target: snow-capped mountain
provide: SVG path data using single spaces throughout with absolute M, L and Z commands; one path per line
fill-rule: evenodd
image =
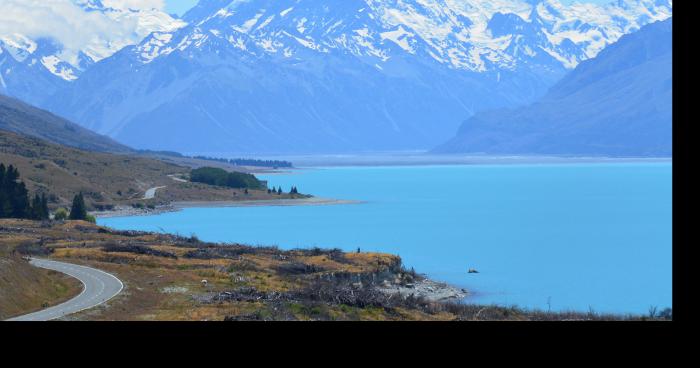
M 54 97 L 47 107 L 91 128 L 138 147 L 192 151 L 258 152 L 364 150 L 427 148 L 450 137 L 463 119 L 482 109 L 528 104 L 543 95 L 552 85 L 582 61 L 596 56 L 605 46 L 648 23 L 670 17 L 672 5 L 668 0 L 621 0 L 608 5 L 578 4 L 565 6 L 555 0 L 349 0 L 333 2 L 317 0 L 203 0 L 182 19 L 189 24 L 175 31 L 153 32 L 140 43 L 124 49 L 89 68 L 74 84 Z
M 176 19 L 157 9 L 127 9 L 107 7 L 99 0 L 65 0 L 64 7 L 54 12 L 49 11 L 45 14 L 56 17 L 62 29 L 58 33 L 75 31 L 72 27 L 80 27 L 82 32 L 86 32 L 87 37 L 70 38 L 78 40 L 66 46 L 59 37 L 54 37 L 36 32 L 39 36 L 32 37 L 0 27 L 0 93 L 10 94 L 33 104 L 39 103 L 48 96 L 65 87 L 67 83 L 74 81 L 90 66 L 127 46 L 137 44 L 153 31 L 167 32 L 173 31 L 186 25 L 184 21 Z M 94 29 L 81 29 L 94 24 L 100 24 Z M 77 19 L 68 19 L 76 12 L 81 16 Z M 78 26 L 69 22 L 84 23 Z M 37 22 L 44 21 L 37 18 Z M 1 6 L 10 6 L 8 3 Z
M 433 151 L 441 153 L 538 154 L 569 154 L 582 155 L 670 157 L 672 153 L 672 18 L 645 26 L 641 30 L 625 36 L 592 59 L 583 62 L 550 90 L 548 94 L 534 104 L 516 109 L 502 109 L 480 112 L 465 122 L 455 137 Z
M 185 21 L 174 18 L 170 15 L 158 9 L 147 9 L 117 8 L 110 6 L 105 6 L 101 0 L 72 0 L 87 12 L 102 14 L 107 20 L 117 24 L 126 25 L 126 31 L 122 33 L 101 34 L 86 45 L 82 51 L 91 59 L 96 62 L 112 55 L 123 48 L 138 43 L 153 32 L 172 32 L 187 25 Z
M 319 1 L 229 0 L 205 0 L 184 17 L 192 23 L 192 27 L 167 42 L 157 35 L 138 49 L 147 52 L 141 61 L 148 62 L 159 55 L 200 45 L 213 38 L 224 40 L 239 48 L 252 43 L 247 49 L 253 54 L 257 51 L 294 58 L 300 46 L 320 54 L 339 50 L 380 63 L 404 54 L 433 60 L 448 67 L 480 72 L 505 69 L 512 71 L 528 61 L 551 57 L 570 70 L 580 62 L 593 57 L 607 45 L 648 23 L 671 17 L 671 0 L 622 0 L 603 6 L 588 3 L 565 6 L 555 0 L 526 1 L 518 0 L 351 0 L 333 4 Z

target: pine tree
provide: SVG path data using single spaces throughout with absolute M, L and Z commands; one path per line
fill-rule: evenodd
M 4 164 L 0 163 L 0 218 L 9 217 L 11 211 L 8 194 L 6 180 L 5 181 L 6 173 L 6 168 Z
M 41 219 L 43 220 L 47 220 L 50 218 L 50 214 L 48 206 L 48 199 L 46 195 L 47 194 L 42 193 L 41 202 Z
M 43 193 L 40 197 L 37 193 L 32 201 L 30 213 L 30 218 L 36 220 L 45 220 L 49 219 L 49 214 L 47 196 Z
M 30 206 L 28 191 L 24 183 L 20 182 L 19 184 L 15 183 L 14 188 L 14 192 L 11 198 L 12 206 L 12 212 L 11 216 L 14 218 L 18 218 L 23 219 L 30 218 L 31 207 Z M 14 176 L 18 177 L 16 170 Z
M 87 213 L 82 192 L 74 197 L 69 218 L 71 220 L 86 220 L 87 216 Z
M 30 214 L 30 218 L 36 220 L 41 220 L 41 199 L 38 194 L 35 194 L 33 201 L 32 199 Z
M 24 182 L 19 180 L 20 176 L 18 169 L 12 165 L 6 166 L 0 163 L 0 218 L 8 218 L 35 219 L 39 220 L 48 218 L 48 208 L 46 196 L 42 194 L 42 198 L 35 194 L 33 201 L 30 201 L 29 193 Z

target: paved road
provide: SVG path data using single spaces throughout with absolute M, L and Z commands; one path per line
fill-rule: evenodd
M 35 266 L 60 272 L 76 278 L 82 282 L 84 287 L 82 293 L 76 297 L 62 304 L 45 309 L 41 311 L 10 319 L 9 321 L 46 321 L 59 318 L 74 313 L 97 306 L 104 303 L 120 293 L 123 288 L 122 282 L 114 276 L 103 271 L 88 267 L 54 261 L 39 259 L 32 259 L 31 264 Z
M 174 175 L 168 175 L 169 177 L 175 181 L 185 183 L 187 183 L 190 182 L 186 180 L 178 177 Z
M 166 188 L 166 186 L 162 186 L 160 187 L 156 187 L 148 189 L 145 193 L 145 194 L 143 198 L 145 200 L 149 199 L 153 199 L 155 197 L 157 190 L 161 189 Z

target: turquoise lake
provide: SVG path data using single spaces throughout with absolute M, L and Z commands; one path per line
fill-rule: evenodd
M 282 186 L 287 192 L 293 184 L 303 193 L 310 193 L 320 197 L 362 201 L 358 204 L 311 206 L 287 206 L 196 208 L 154 216 L 100 219 L 99 223 L 113 228 L 171 232 L 189 236 L 195 233 L 202 241 L 237 242 L 255 245 L 277 245 L 282 248 L 315 247 L 387 252 L 400 255 L 406 265 L 435 279 L 468 289 L 471 293 L 466 302 L 519 306 L 544 309 L 629 313 L 646 313 L 650 306 L 672 307 L 672 162 L 651 163 L 612 163 L 359 167 L 341 167 L 300 170 L 289 174 L 261 175 L 272 186 Z M 469 268 L 476 268 L 481 273 L 467 274 Z

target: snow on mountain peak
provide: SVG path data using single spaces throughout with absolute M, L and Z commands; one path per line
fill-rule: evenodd
M 152 32 L 172 32 L 185 26 L 186 22 L 174 18 L 155 7 L 149 6 L 150 1 L 129 2 L 110 0 L 60 0 L 49 3 L 32 0 L 6 0 L 0 4 L 0 50 L 5 50 L 16 62 L 36 64 L 38 60 L 52 74 L 68 81 L 75 80 L 87 66 L 110 56 L 126 46 L 137 44 Z M 51 46 L 44 48 L 36 46 L 39 39 L 51 40 Z M 31 23 L 25 19 L 36 20 Z
M 227 40 L 231 46 L 257 56 L 278 54 L 288 58 L 300 57 L 308 52 L 346 52 L 361 57 L 369 57 L 368 63 L 383 63 L 403 55 L 416 55 L 450 68 L 481 72 L 515 69 L 524 64 L 549 60 L 569 69 L 594 56 L 610 43 L 648 23 L 671 17 L 671 0 L 623 0 L 605 5 L 577 3 L 565 6 L 556 0 L 351 0 L 330 3 L 317 0 L 202 0 L 185 18 L 214 39 Z M 171 42 L 179 46 L 162 44 L 158 36 L 145 40 L 138 51 L 142 62 L 150 62 L 160 55 L 152 52 L 156 44 L 165 55 L 176 49 L 184 51 L 191 47 L 195 29 L 192 25 L 174 33 Z M 205 40 L 193 45 L 204 45 Z

